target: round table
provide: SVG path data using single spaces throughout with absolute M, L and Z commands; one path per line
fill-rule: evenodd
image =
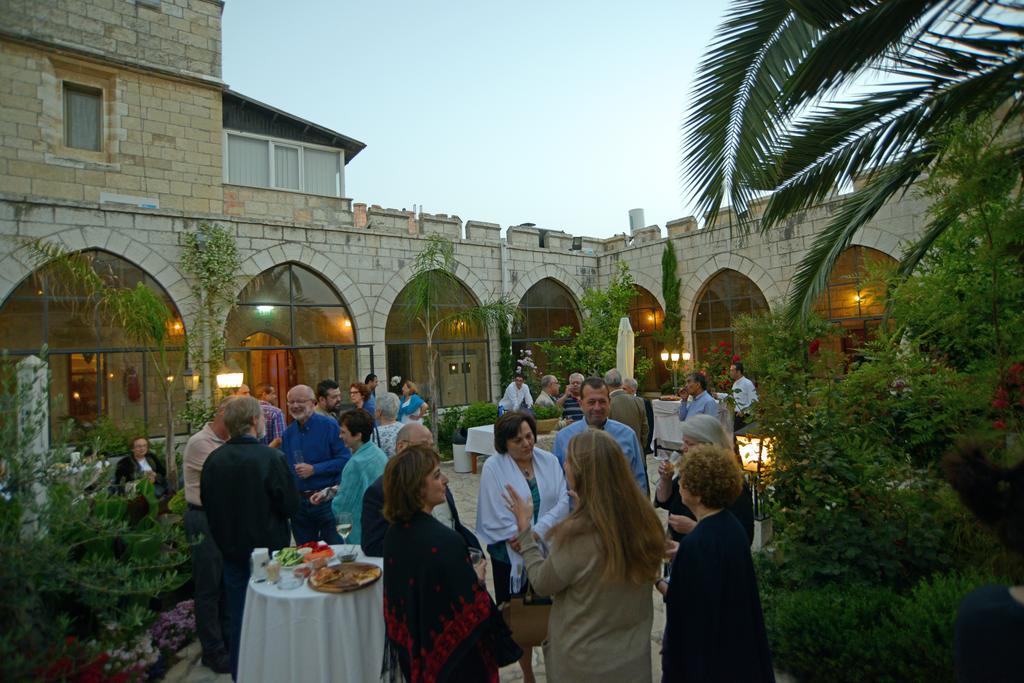
M 315 591 L 306 584 L 294 590 L 279 590 L 274 584 L 249 582 L 245 603 L 237 679 L 244 683 L 258 683 L 343 681 L 368 682 L 379 681 L 385 642 L 385 625 L 383 615 L 383 578 L 370 586 L 350 593 L 332 594 Z M 366 557 L 361 551 L 357 561 L 383 565 L 382 558 Z

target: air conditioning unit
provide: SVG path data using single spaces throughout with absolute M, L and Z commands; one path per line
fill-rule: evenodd
M 582 236 L 574 236 L 572 240 L 571 250 L 576 251 L 582 251 Z

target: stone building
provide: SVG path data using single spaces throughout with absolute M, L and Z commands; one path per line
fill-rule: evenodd
M 206 221 L 233 232 L 242 257 L 237 304 L 223 325 L 228 357 L 244 371 L 246 383 L 276 383 L 279 395 L 291 384 L 334 377 L 344 384 L 368 373 L 424 380 L 426 373 L 422 335 L 402 321 L 402 298 L 414 259 L 428 234 L 442 234 L 454 240 L 462 290 L 452 293 L 452 306 L 508 295 L 522 307 L 525 319 L 513 332 L 514 349 L 530 348 L 562 325 L 579 326 L 579 298 L 586 288 L 604 284 L 618 261 L 627 262 L 639 288 L 631 312 L 640 348 L 655 358 L 659 350 L 650 336 L 664 320 L 660 260 L 667 240 L 679 256 L 684 334 L 698 359 L 707 347 L 732 338 L 731 316 L 776 305 L 785 295 L 797 265 L 832 214 L 833 202 L 794 218 L 767 236 L 735 234 L 725 213 L 713 229 L 700 229 L 694 217 L 670 221 L 665 227 L 638 225 L 627 234 L 601 240 L 528 225 L 503 227 L 489 222 L 369 206 L 346 197 L 345 177 L 364 144 L 228 89 L 221 75 L 221 2 L 212 0 L 6 0 L 0 4 L 0 235 L 0 347 L 15 358 L 48 348 L 52 374 L 51 413 L 54 424 L 67 419 L 87 423 L 104 414 L 119 422 L 145 420 L 151 433 L 160 433 L 163 401 L 151 364 L 122 334 L 57 284 L 17 240 L 41 238 L 94 254 L 97 268 L 125 285 L 141 281 L 163 295 L 178 316 L 177 335 L 193 328 L 197 301 L 180 265 L 181 236 Z M 880 311 L 860 290 L 858 275 L 866 255 L 899 256 L 900 243 L 919 233 L 925 219 L 922 201 L 910 196 L 888 207 L 859 234 L 834 275 L 824 309 L 857 337 L 867 333 Z M 442 340 L 437 392 L 443 406 L 499 397 L 496 337 L 447 329 Z M 646 388 L 655 390 L 667 375 L 659 360 Z

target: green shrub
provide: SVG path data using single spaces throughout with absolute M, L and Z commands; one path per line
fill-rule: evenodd
M 498 415 L 498 409 L 496 405 L 488 402 L 477 402 L 466 407 L 462 419 L 461 427 L 467 429 L 479 426 L 491 425 L 496 422 Z
M 455 431 L 458 429 L 463 417 L 463 409 L 460 407 L 451 407 L 444 410 L 439 419 L 437 435 L 437 442 L 438 450 L 443 454 L 450 454 L 452 450 L 452 437 Z M 424 420 L 425 427 L 431 428 L 429 417 Z
M 765 596 L 764 615 L 775 667 L 791 674 L 803 683 L 881 680 L 888 675 L 888 663 L 881 659 L 882 643 L 877 641 L 876 625 L 888 614 L 889 607 L 896 599 L 896 595 L 888 589 L 876 587 L 834 585 L 818 588 L 770 593 Z M 885 638 L 895 635 L 886 633 Z
M 563 411 L 559 406 L 555 405 L 551 406 L 543 405 L 538 405 L 535 403 L 533 407 L 533 411 L 534 415 L 537 420 L 552 419 L 561 417 Z

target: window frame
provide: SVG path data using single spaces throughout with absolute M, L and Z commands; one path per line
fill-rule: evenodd
M 321 197 L 343 198 L 345 193 L 345 182 L 344 171 L 345 165 L 344 150 L 326 146 L 240 131 L 232 129 L 223 129 L 223 183 L 230 185 L 304 194 Z M 268 146 L 268 174 L 269 184 L 266 186 L 235 182 L 230 179 L 230 156 L 228 152 L 229 136 L 236 136 L 266 142 Z M 336 194 L 321 194 L 307 189 L 305 174 L 305 153 L 307 149 L 335 154 L 338 158 L 338 174 Z M 277 146 L 297 149 L 299 154 L 298 162 L 299 190 L 276 185 L 275 150 Z
M 86 84 L 65 78 L 61 80 L 62 134 L 62 144 L 64 148 L 81 152 L 97 154 L 103 154 L 105 150 L 104 140 L 106 127 L 105 122 L 105 93 L 103 88 L 90 84 Z M 81 147 L 71 144 L 70 131 L 71 118 L 69 114 L 68 99 L 69 91 L 85 95 L 93 95 L 98 101 L 98 111 L 96 136 L 98 148 Z

